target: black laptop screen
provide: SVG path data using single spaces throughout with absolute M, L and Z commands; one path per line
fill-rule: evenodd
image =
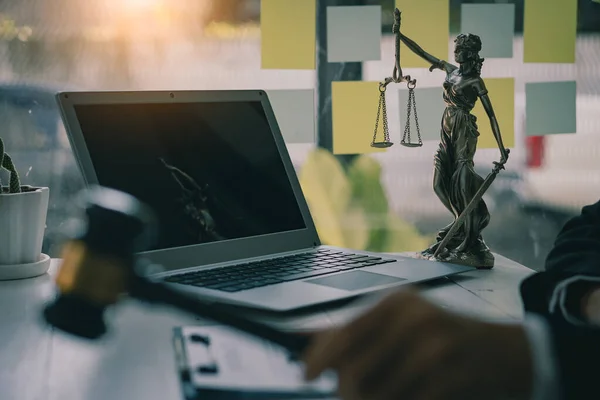
M 303 229 L 305 224 L 295 196 L 262 106 L 260 102 L 219 102 L 208 103 L 77 105 L 75 111 L 99 184 L 129 193 L 154 208 L 160 220 L 160 237 L 155 250 Z

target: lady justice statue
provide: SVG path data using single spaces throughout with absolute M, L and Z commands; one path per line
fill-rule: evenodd
M 507 161 L 510 151 L 504 147 L 500 130 L 485 84 L 481 77 L 481 71 L 484 60 L 479 55 L 482 45 L 480 38 L 473 34 L 462 34 L 456 37 L 454 55 L 456 65 L 437 58 L 427 52 L 415 42 L 400 32 L 400 11 L 396 8 L 394 30 L 397 36 L 396 55 L 396 68 L 400 71 L 398 80 L 394 70 L 394 78 L 387 78 L 383 85 L 393 82 L 406 81 L 411 93 L 417 82 L 408 76 L 403 77 L 400 68 L 399 41 L 403 42 L 407 48 L 431 64 L 430 71 L 437 69 L 445 72 L 443 97 L 446 107 L 441 120 L 440 144 L 434 159 L 435 165 L 433 187 L 437 196 L 455 219 L 452 223 L 438 232 L 435 244 L 421 252 L 420 256 L 428 259 L 461 264 L 486 269 L 494 267 L 494 257 L 482 238 L 481 232 L 489 223 L 490 215 L 482 196 Z M 493 134 L 500 150 L 500 161 L 494 163 L 494 168 L 485 180 L 475 172 L 473 159 L 475 154 L 479 135 L 476 116 L 470 114 L 479 98 L 489 118 Z M 389 134 L 385 134 L 387 143 L 373 141 L 373 147 L 389 147 Z M 409 118 L 411 94 L 414 108 L 414 92 L 409 94 Z M 402 144 L 414 147 L 419 145 L 408 143 L 403 139 Z

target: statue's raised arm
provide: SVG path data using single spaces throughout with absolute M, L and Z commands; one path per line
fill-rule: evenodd
M 394 24 L 393 29 L 398 29 L 397 33 L 400 41 L 405 44 L 407 48 L 420 57 L 426 61 L 431 64 L 429 70 L 432 71 L 435 69 L 440 69 L 449 72 L 457 68 L 457 67 L 443 60 L 438 58 L 424 50 L 424 49 L 413 40 L 405 35 L 400 31 L 400 24 Z M 401 12 L 398 8 L 395 11 L 395 16 L 398 15 L 398 18 L 401 18 Z

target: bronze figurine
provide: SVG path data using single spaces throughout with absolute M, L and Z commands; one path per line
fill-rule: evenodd
M 509 150 L 504 147 L 498 122 L 484 82 L 480 75 L 484 59 L 479 56 L 482 45 L 479 36 L 472 34 L 461 34 L 456 38 L 454 54 L 456 65 L 437 58 L 424 50 L 415 42 L 399 31 L 400 11 L 396 9 L 397 38 L 416 54 L 432 65 L 428 70 L 441 69 L 446 75 L 443 85 L 444 91 L 443 96 L 446 106 L 441 123 L 441 141 L 436 155 L 433 187 L 436 194 L 446 208 L 451 212 L 455 219 L 452 223 L 438 232 L 435 244 L 420 253 L 426 259 L 462 264 L 485 269 L 494 268 L 494 257 L 482 237 L 482 231 L 489 224 L 490 214 L 482 197 L 485 191 L 508 160 Z M 495 163 L 494 169 L 485 180 L 474 171 L 474 159 L 479 135 L 476 117 L 471 112 L 479 98 L 488 116 L 501 156 L 500 161 Z M 399 49 L 396 45 L 397 66 L 399 69 Z

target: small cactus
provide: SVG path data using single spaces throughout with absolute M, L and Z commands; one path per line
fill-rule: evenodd
M 15 167 L 10 156 L 4 152 L 4 143 L 0 137 L 0 168 L 3 168 L 10 172 L 9 185 L 9 189 L 8 193 L 21 193 L 21 185 L 19 177 Z M 0 182 L 0 193 L 2 193 L 3 189 L 1 181 Z

